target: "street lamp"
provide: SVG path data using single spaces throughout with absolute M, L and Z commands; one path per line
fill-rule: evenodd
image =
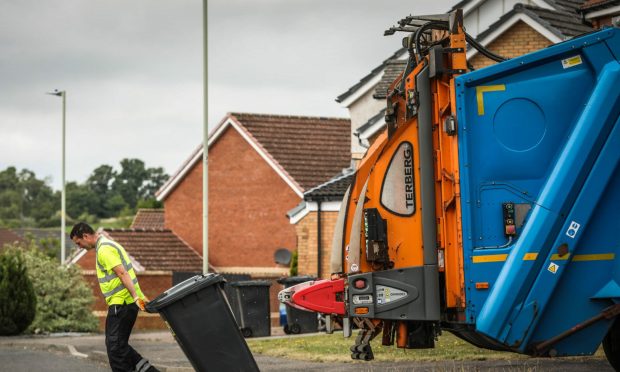
M 65 177 L 65 132 L 66 110 L 66 91 L 58 91 L 57 89 L 52 92 L 46 92 L 46 94 L 57 96 L 62 98 L 62 175 L 61 204 L 61 266 L 65 261 L 65 243 L 66 209 Z
M 209 255 L 208 242 L 208 31 L 208 0 L 203 0 L 203 85 L 204 92 L 203 97 L 204 100 L 203 105 L 204 112 L 203 123 L 203 273 L 208 274 L 208 259 Z

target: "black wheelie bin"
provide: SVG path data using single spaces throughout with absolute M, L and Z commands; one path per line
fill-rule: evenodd
M 249 280 L 234 282 L 229 284 L 230 290 L 234 293 L 228 297 L 238 325 L 244 337 L 266 337 L 271 335 L 270 303 L 269 290 L 272 282 L 263 280 Z
M 180 283 L 164 292 L 147 305 L 147 311 L 154 313 L 159 313 L 170 329 L 173 335 L 195 370 L 202 372 L 211 371 L 260 371 L 246 343 L 237 326 L 223 290 L 224 278 L 219 274 L 196 275 Z
M 287 324 L 282 328 L 286 334 L 290 334 L 313 333 L 318 332 L 318 318 L 317 313 L 302 310 L 286 305 Z M 306 276 L 295 276 L 291 277 L 287 277 L 278 279 L 278 283 L 283 284 L 287 288 L 304 282 L 316 280 L 316 277 Z

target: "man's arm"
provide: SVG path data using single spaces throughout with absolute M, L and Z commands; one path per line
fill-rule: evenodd
M 140 305 L 141 298 L 140 300 L 137 294 L 133 282 L 129 274 L 126 270 L 123 265 L 118 265 L 112 268 L 112 269 L 119 278 L 125 287 L 129 292 L 134 300 L 135 300 L 137 305 L 139 306 L 141 310 L 144 310 L 144 301 Z

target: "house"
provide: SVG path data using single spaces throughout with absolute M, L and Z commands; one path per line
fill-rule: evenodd
M 331 275 L 330 264 L 332 242 L 335 231 L 336 222 L 340 208 L 341 202 L 347 190 L 353 179 L 353 169 L 345 169 L 338 175 L 326 182 L 311 189 L 304 193 L 304 201 L 288 212 L 290 223 L 295 226 L 297 237 L 298 265 L 298 274 L 303 275 L 309 275 L 315 277 L 327 278 Z
M 588 0 L 580 7 L 580 11 L 583 15 L 586 21 L 591 22 L 594 28 L 602 28 L 600 27 L 615 25 L 616 27 L 620 27 L 620 0 Z
M 144 294 L 151 300 L 175 284 L 175 275 L 179 273 L 197 273 L 202 271 L 202 258 L 185 242 L 169 229 L 151 229 L 131 228 L 129 229 L 98 229 L 99 233 L 121 244 L 126 250 L 130 258 L 132 265 L 138 276 L 141 288 Z M 91 287 L 96 299 L 93 312 L 99 319 L 100 330 L 104 330 L 107 306 L 100 290 L 95 268 L 96 250 L 83 250 L 73 258 L 70 263 L 79 265 L 82 269 L 82 274 Z M 140 329 L 166 329 L 165 325 L 158 315 L 140 312 L 136 325 Z
M 587 0 L 465 0 L 456 3 L 452 9 L 463 9 L 465 30 L 482 45 L 497 54 L 510 58 L 529 53 L 593 30 L 591 26 L 580 13 L 586 11 L 585 18 L 597 19 L 619 11 L 617 5 L 620 1 Z M 405 69 L 408 52 L 400 48 L 352 86 L 336 98 L 337 103 L 349 110 L 351 121 L 351 154 L 353 165 L 362 159 L 368 147 L 385 128 L 385 109 L 389 86 Z M 290 223 L 296 226 L 298 245 L 298 269 L 300 274 L 317 275 L 328 278 L 329 248 L 331 244 L 331 236 L 328 232 L 333 231 L 340 202 L 346 190 L 347 178 L 337 171 L 331 182 L 337 183 L 339 192 L 324 200 L 320 193 L 331 188 L 330 181 L 304 194 L 304 202 L 289 211 Z M 496 62 L 487 59 L 472 48 L 467 51 L 468 62 L 473 69 L 482 68 Z M 321 223 L 316 222 L 319 214 Z M 401 44 L 395 40 L 394 45 Z
M 274 254 L 279 249 L 295 250 L 297 239 L 294 226 L 289 224 L 285 213 L 303 199 L 305 191 L 328 180 L 336 173 L 350 165 L 349 140 L 351 122 L 347 119 L 299 116 L 286 116 L 240 113 L 228 113 L 209 136 L 209 262 L 221 273 L 250 275 L 254 278 L 275 278 L 287 275 L 289 268 L 275 265 Z M 165 225 L 202 254 L 202 159 L 203 147 L 199 146 L 181 167 L 157 192 L 157 198 L 164 203 Z
M 351 123 L 348 119 L 301 116 L 288 116 L 241 113 L 228 113 L 209 136 L 209 261 L 216 271 L 230 278 L 247 278 L 271 280 L 270 303 L 272 322 L 277 325 L 278 309 L 277 294 L 282 287 L 276 280 L 289 274 L 289 265 L 276 264 L 275 253 L 283 249 L 294 251 L 297 244 L 296 228 L 289 223 L 286 212 L 302 200 L 305 191 L 328 180 L 336 173 L 350 165 L 349 140 Z M 201 144 L 156 194 L 158 200 L 163 202 L 165 225 L 202 255 L 202 169 L 203 148 Z

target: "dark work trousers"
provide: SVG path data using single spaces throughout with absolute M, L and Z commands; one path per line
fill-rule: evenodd
M 106 345 L 109 362 L 113 372 L 123 372 L 139 370 L 146 369 L 151 366 L 144 358 L 127 343 L 136 320 L 139 309 L 137 305 L 132 303 L 124 305 L 111 305 L 108 310 L 105 333 L 106 337 Z

